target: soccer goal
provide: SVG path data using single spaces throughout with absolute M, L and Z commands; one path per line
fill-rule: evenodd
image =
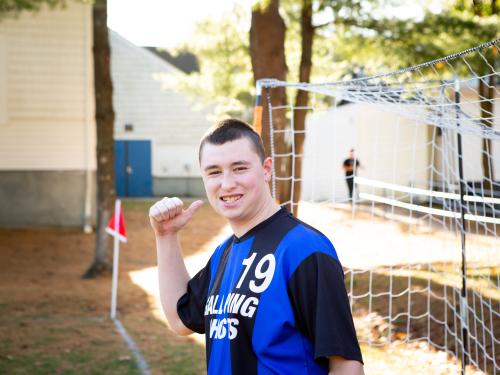
M 297 213 L 298 217 L 320 229 L 333 241 L 345 270 L 345 279 L 360 341 L 382 346 L 394 342 L 424 342 L 461 360 L 463 368 L 468 365 L 492 374 L 500 373 L 500 117 L 500 39 L 459 53 L 392 73 L 337 82 L 309 83 L 291 83 L 268 79 L 257 82 L 257 95 L 261 94 L 263 103 L 262 127 L 269 130 L 268 142 L 275 166 L 272 188 L 274 196 Z M 294 107 L 294 99 L 299 91 L 308 92 L 309 100 L 306 106 Z

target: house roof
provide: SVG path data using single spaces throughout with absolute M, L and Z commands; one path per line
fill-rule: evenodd
M 153 53 L 169 63 L 173 65 L 182 71 L 187 74 L 194 72 L 199 72 L 199 66 L 197 57 L 193 54 L 189 52 L 182 52 L 175 56 L 163 49 L 156 47 L 143 47 L 147 50 Z

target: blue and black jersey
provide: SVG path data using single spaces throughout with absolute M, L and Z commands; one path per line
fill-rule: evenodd
M 189 281 L 187 293 L 178 300 L 178 313 L 185 326 L 198 333 L 205 333 L 208 374 L 324 374 L 328 372 L 328 356 L 338 355 L 348 359 L 362 361 L 344 282 L 344 275 L 333 245 L 323 234 L 292 216 L 284 208 L 252 229 L 240 238 L 232 236 L 217 248 L 206 267 Z

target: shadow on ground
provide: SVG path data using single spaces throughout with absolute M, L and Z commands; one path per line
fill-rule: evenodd
M 357 322 L 358 335 L 370 343 L 382 345 L 392 342 L 407 342 L 418 341 L 427 343 L 429 338 L 431 347 L 447 351 L 460 361 L 462 355 L 460 311 L 460 291 L 461 281 L 458 265 L 449 264 L 419 265 L 376 269 L 372 272 L 359 270 L 346 272 L 346 286 L 354 297 L 353 312 Z M 500 336 L 500 319 L 496 316 L 500 302 L 498 295 L 498 286 L 485 280 L 498 280 L 499 269 L 483 269 L 484 277 L 478 277 L 477 270 L 471 268 L 469 277 L 468 302 L 469 355 L 467 363 L 474 363 L 481 370 L 487 373 L 494 373 L 494 360 L 499 363 L 500 353 L 495 353 L 495 342 Z M 387 317 L 391 317 L 391 324 L 388 323 Z

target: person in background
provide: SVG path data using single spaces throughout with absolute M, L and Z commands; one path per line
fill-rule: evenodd
M 343 169 L 345 172 L 345 177 L 348 188 L 350 201 L 353 202 L 354 178 L 356 175 L 358 168 L 361 168 L 361 164 L 359 160 L 355 157 L 355 151 L 352 147 L 349 152 L 348 158 L 345 159 L 343 163 Z

